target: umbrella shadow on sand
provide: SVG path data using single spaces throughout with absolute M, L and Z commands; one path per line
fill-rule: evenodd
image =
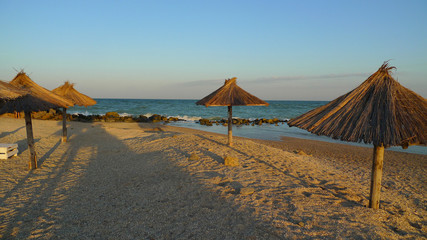
M 16 144 L 18 144 L 18 149 L 20 153 L 21 153 L 27 150 L 28 148 L 27 140 L 25 139 L 21 139 L 23 140 L 16 141 Z M 38 143 L 40 140 L 40 138 L 36 138 L 35 140 L 34 138 L 34 143 Z
M 401 236 L 423 236 L 422 229 L 423 223 L 423 219 L 416 216 L 412 219 L 408 218 L 408 214 L 404 212 L 405 205 L 391 201 L 383 201 L 382 214 L 387 214 L 388 218 L 397 218 L 413 227 L 403 228 L 399 227 L 400 225 L 393 222 L 381 223 L 372 225 L 372 219 L 378 217 L 374 211 L 369 211 L 367 207 L 368 201 L 367 190 L 354 188 L 352 181 L 348 181 L 341 182 L 339 173 L 319 171 L 313 175 L 309 169 L 305 170 L 302 163 L 299 165 L 293 165 L 281 164 L 280 161 L 272 162 L 268 161 L 268 156 L 263 157 L 250 155 L 243 151 L 239 150 L 239 143 L 234 147 L 229 147 L 224 144 L 222 140 L 213 139 L 199 133 L 197 137 L 228 149 L 240 155 L 244 162 L 241 167 L 243 167 L 242 171 L 260 171 L 254 162 L 267 166 L 267 173 L 273 168 L 272 174 L 278 178 L 274 181 L 279 181 L 284 182 L 276 187 L 272 187 L 271 190 L 279 195 L 281 200 L 273 203 L 282 209 L 286 214 L 282 216 L 285 221 L 289 221 L 296 224 L 309 222 L 317 222 L 316 228 L 305 229 L 306 233 L 311 232 L 315 233 L 322 229 L 325 231 L 338 231 L 338 235 L 334 236 L 344 237 L 341 228 L 352 238 L 369 238 L 374 236 L 378 236 L 375 229 L 387 229 L 388 234 L 395 233 Z M 256 191 L 263 191 L 264 186 L 258 184 L 259 181 L 254 181 L 251 186 L 257 189 L 257 186 L 262 188 Z M 345 230 L 341 224 L 343 222 L 348 222 L 357 228 L 349 227 L 344 224 Z M 337 223 L 336 228 L 331 228 L 332 221 Z M 305 212 L 300 209 L 312 209 L 312 211 Z M 318 202 L 311 202 L 310 198 L 317 199 Z M 370 235 L 358 235 L 363 232 Z M 367 211 L 369 215 L 362 214 Z M 300 199 L 304 203 L 298 203 Z M 262 144 L 255 140 L 255 143 Z M 334 162 L 341 162 L 338 159 Z M 224 148 L 222 151 L 227 152 Z
M 2 138 L 15 133 L 24 128 L 26 127 L 23 126 L 21 127 L 20 127 L 12 131 L 8 132 L 4 132 L 0 133 L 0 138 Z
M 359 235 L 359 231 L 375 235 L 372 230 L 372 227 L 359 220 L 353 218 L 351 214 L 345 213 L 347 208 L 351 212 L 366 207 L 361 203 L 367 199 L 352 191 L 344 185 L 335 183 L 330 179 L 317 176 L 313 179 L 310 175 L 303 170 L 293 171 L 278 164 L 274 164 L 255 156 L 253 156 L 241 151 L 236 147 L 230 147 L 226 146 L 221 142 L 202 135 L 196 135 L 202 139 L 213 142 L 215 144 L 226 147 L 238 154 L 244 159 L 246 158 L 245 163 L 242 162 L 242 171 L 256 172 L 263 171 L 264 167 L 258 168 L 258 164 L 266 166 L 267 172 L 273 170 L 271 175 L 267 176 L 268 180 L 274 175 L 275 181 L 284 182 L 274 187 L 268 185 L 263 185 L 262 181 L 253 179 L 251 185 L 258 192 L 263 193 L 267 191 L 276 196 L 265 203 L 267 205 L 272 204 L 282 212 L 278 218 L 282 221 L 292 223 L 287 231 L 290 237 L 297 232 L 301 231 L 301 226 L 308 225 L 308 228 L 303 227 L 303 238 L 311 238 L 316 234 L 323 231 L 331 232 L 328 237 L 333 238 L 346 236 L 351 236 L 355 238 L 367 238 Z M 331 222 L 350 222 L 359 226 L 356 228 L 346 228 L 345 233 L 341 233 L 339 224 L 335 227 L 331 227 Z M 246 204 L 259 206 L 259 202 L 255 201 L 251 203 Z M 317 203 L 310 201 L 310 197 L 316 199 Z M 263 198 L 264 193 L 254 199 Z M 309 226 L 313 223 L 316 223 L 316 227 Z M 328 210 L 332 204 L 334 210 Z M 307 212 L 301 209 L 313 209 Z M 254 162 L 259 163 L 254 165 Z
M 341 201 L 341 206 L 345 207 L 364 206 L 361 202 L 362 198 L 355 200 L 354 194 L 349 193 L 346 187 L 333 183 L 327 183 L 330 181 L 324 180 L 318 183 L 314 183 L 305 178 L 306 177 L 304 173 L 292 173 L 288 170 L 285 170 L 278 167 L 259 158 L 249 155 L 246 153 L 239 150 L 235 147 L 230 147 L 222 143 L 212 139 L 206 137 L 202 135 L 196 135 L 199 137 L 213 142 L 220 145 L 228 147 L 232 150 L 250 159 L 253 159 L 259 163 L 266 165 L 275 170 L 281 173 L 287 177 L 295 180 L 299 184 L 295 187 L 302 186 L 308 188 L 320 188 L 324 191 L 334 196 Z M 303 193 L 306 197 L 310 197 L 312 194 L 307 192 Z
M 13 195 L 22 188 L 29 178 L 31 177 L 34 170 L 29 170 L 29 172 L 25 177 L 21 178 L 17 184 L 10 190 L 0 199 L 0 203 L 2 203 L 6 201 L 6 199 L 7 199 Z M 56 149 L 59 145 L 60 141 L 60 139 L 57 144 L 54 146 L 46 153 L 39 159 L 40 166 L 42 165 L 45 160 L 49 158 L 49 157 Z M 22 140 L 18 141 L 18 146 L 20 146 L 20 144 L 23 144 L 23 146 L 27 146 L 26 144 L 26 140 Z M 22 149 L 20 148 L 21 151 L 24 151 L 28 149 L 29 148 Z M 35 142 L 37 142 L 41 139 L 36 140 L 35 138 Z M 21 142 L 23 141 L 24 143 Z
M 148 132 L 146 136 L 122 139 L 110 133 L 109 128 L 99 124 L 91 124 L 72 122 L 70 129 L 71 135 L 68 143 L 58 145 L 59 141 L 50 141 L 49 151 L 43 152 L 41 167 L 16 180 L 18 183 L 1 200 L 2 211 L 0 217 L 1 221 L 0 228 L 0 238 L 106 238 L 127 239 L 203 238 L 207 236 L 222 238 L 264 236 L 268 238 L 278 238 L 270 225 L 252 217 L 250 211 L 245 211 L 242 207 L 226 201 L 206 187 L 180 167 L 175 160 L 171 160 L 170 154 L 174 155 L 174 159 L 185 159 L 180 152 L 156 142 L 171 138 L 175 133 L 158 131 Z M 54 134 L 61 136 L 60 130 Z M 43 138 L 38 142 L 44 142 Z

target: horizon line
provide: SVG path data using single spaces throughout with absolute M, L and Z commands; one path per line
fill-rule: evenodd
M 95 97 L 92 99 L 108 99 L 127 100 L 200 100 L 200 99 L 193 98 L 195 99 L 185 98 L 130 98 L 112 97 Z M 328 102 L 333 100 L 307 100 L 289 99 L 262 99 L 265 101 L 321 101 Z

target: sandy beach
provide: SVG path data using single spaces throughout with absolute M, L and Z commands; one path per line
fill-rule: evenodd
M 24 119 L 4 118 L 0 119 L 0 143 L 19 143 L 19 156 L 0 161 L 0 238 L 5 239 L 427 239 L 427 156 L 389 151 L 385 153 L 380 210 L 373 210 L 366 207 L 368 203 L 372 157 L 372 149 L 338 144 L 284 137 L 281 142 L 248 139 L 235 137 L 233 147 L 225 145 L 228 136 L 160 124 L 138 123 L 94 123 L 68 122 L 69 141 L 61 144 L 62 122 L 33 120 L 34 133 L 39 166 L 36 170 L 28 171 L 28 152 Z M 223 159 L 228 156 L 238 158 L 240 166 L 225 166 Z

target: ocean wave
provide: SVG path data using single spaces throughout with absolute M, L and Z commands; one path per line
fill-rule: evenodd
M 85 112 L 81 111 L 69 111 L 66 113 L 73 115 L 77 115 L 81 114 L 86 116 L 93 115 L 93 113 L 91 113 L 88 111 L 83 111 Z
M 201 117 L 187 116 L 186 115 L 182 116 L 178 115 L 179 116 L 169 116 L 172 117 L 180 119 L 191 122 L 193 122 L 197 121 L 201 119 Z
M 289 118 L 276 118 L 280 121 L 286 122 L 290 120 Z M 263 119 L 261 118 L 248 118 L 249 121 L 254 121 L 258 119 Z M 273 118 L 265 118 L 268 119 L 275 119 Z
M 122 117 L 130 117 L 134 116 L 134 115 L 127 113 L 119 113 L 119 116 Z
M 149 113 L 145 113 L 147 114 L 142 114 L 140 115 L 144 116 L 148 118 L 154 115 L 155 114 Z
M 165 116 L 167 117 L 171 117 L 190 122 L 198 122 L 201 118 L 207 119 L 211 121 L 219 121 L 225 119 L 225 120 L 228 118 L 224 117 L 217 116 L 209 117 L 193 116 L 183 115 L 173 115 L 169 116 Z M 96 113 L 88 111 L 69 111 L 68 113 L 72 115 L 77 115 L 81 114 L 86 116 L 97 115 L 105 115 L 105 113 Z M 122 117 L 137 117 L 140 115 L 138 114 L 132 114 L 125 112 L 124 113 L 120 113 L 118 114 Z M 152 113 L 146 113 L 144 114 L 140 114 L 148 118 L 154 115 L 156 115 Z M 286 121 L 284 122 L 291 120 L 288 118 L 281 118 L 280 121 Z M 260 118 L 248 118 L 248 120 L 253 121 Z M 233 115 L 233 119 L 240 119 L 240 117 L 234 116 Z

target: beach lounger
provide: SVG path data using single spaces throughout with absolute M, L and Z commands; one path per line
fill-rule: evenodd
M 0 159 L 7 159 L 11 156 L 17 156 L 18 152 L 18 144 L 6 144 L 0 143 Z

